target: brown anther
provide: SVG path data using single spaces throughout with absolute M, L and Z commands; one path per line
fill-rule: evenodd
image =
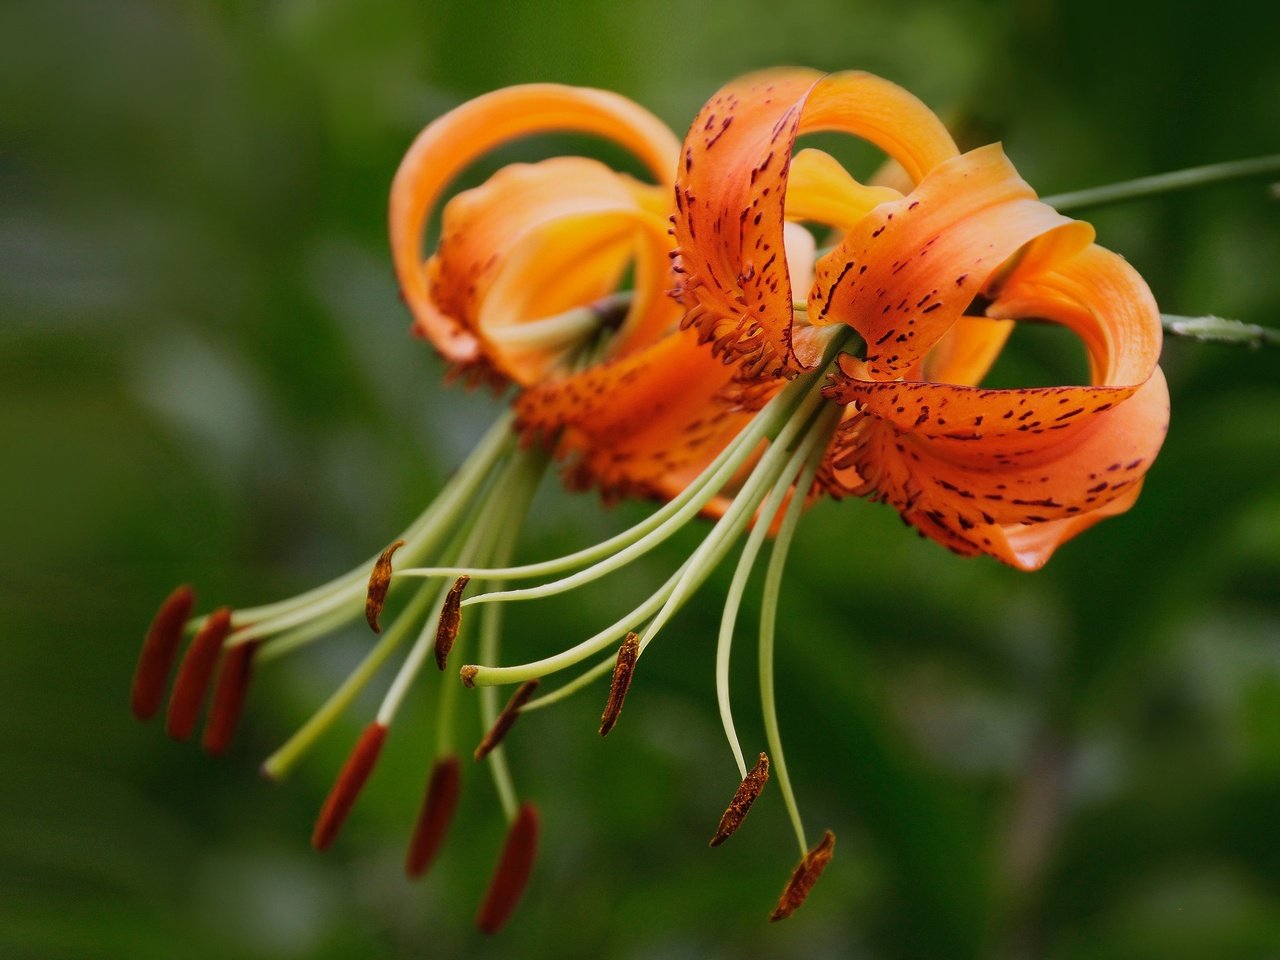
M 525 888 L 536 855 L 539 829 L 539 820 L 536 808 L 532 803 L 525 803 L 520 808 L 510 828 L 496 869 L 476 918 L 477 928 L 486 935 L 496 933 L 508 920 Z
M 252 672 L 253 658 L 259 641 L 249 641 L 225 649 L 219 669 L 211 706 L 202 737 L 202 747 L 208 753 L 214 755 L 224 752 L 230 744 L 243 709 Z
M 496 719 L 475 750 L 474 756 L 476 761 L 480 761 L 499 745 L 516 721 L 524 704 L 528 701 L 539 685 L 539 680 L 533 679 L 524 683 L 517 689 Z
M 461 669 L 459 675 L 460 680 L 465 687 L 470 688 L 474 688 L 475 684 L 475 677 L 479 671 L 479 667 L 475 665 L 464 665 Z
M 832 858 L 835 839 L 833 832 L 827 830 L 819 843 L 807 853 L 795 869 L 774 910 L 770 917 L 770 923 L 787 918 L 804 903 L 811 890 Z
M 166 732 L 172 739 L 183 740 L 188 739 L 193 731 L 210 685 L 222 646 L 231 628 L 231 609 L 223 607 L 210 614 L 196 634 L 185 652 L 172 689 L 166 716 Z
M 432 769 L 423 804 L 420 811 L 406 857 L 405 869 L 408 876 L 415 879 L 421 876 L 434 860 L 443 841 L 457 804 L 459 792 L 459 762 L 456 755 L 451 754 L 436 761 Z
M 753 804 L 760 794 L 768 780 L 770 763 L 766 754 L 761 752 L 757 763 L 746 775 L 721 818 L 715 834 L 708 844 L 712 847 L 717 847 L 730 837 L 741 826 Z
M 406 543 L 400 538 L 388 546 L 376 560 L 368 582 L 365 610 L 366 621 L 375 634 L 379 634 L 381 630 L 379 618 L 385 603 L 393 572 L 392 559 L 395 552 Z
M 639 650 L 639 635 L 631 631 L 619 649 L 613 672 L 608 699 L 601 720 L 599 731 L 600 736 L 606 736 L 612 730 L 620 715 L 631 681 Z
M 438 623 L 436 640 L 434 649 L 437 666 L 440 671 L 445 671 L 448 655 L 458 635 L 460 627 L 460 606 L 463 592 L 471 579 L 468 575 L 458 577 L 446 596 Z
M 131 693 L 131 711 L 140 720 L 148 720 L 155 714 L 163 700 L 164 689 L 173 664 L 186 622 L 189 618 L 194 605 L 195 596 L 191 586 L 183 585 L 172 591 L 158 609 L 147 631 L 135 671 Z
M 388 728 L 380 723 L 374 722 L 366 726 L 343 767 L 320 812 L 313 831 L 312 844 L 317 851 L 323 851 L 331 845 L 353 807 L 358 796 L 368 779 L 379 756 Z

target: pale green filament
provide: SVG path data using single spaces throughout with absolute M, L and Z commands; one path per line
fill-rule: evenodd
M 454 567 L 402 568 L 395 571 L 394 577 L 456 577 L 464 574 L 509 580 L 538 577 L 581 567 L 601 559 L 608 561 L 620 550 L 631 546 L 652 533 L 654 537 L 643 549 L 631 551 L 628 559 L 633 559 L 660 543 L 685 524 L 717 494 L 754 451 L 759 442 L 794 415 L 807 383 L 790 385 L 776 396 L 681 493 L 641 522 L 601 543 L 562 557 L 533 564 L 497 569 Z M 528 598 L 511 596 L 517 591 L 505 591 L 500 594 L 485 594 L 483 600 Z M 468 605 L 482 600 L 477 596 L 464 601 Z
M 423 585 L 373 648 L 369 650 L 356 668 L 296 733 L 263 763 L 262 769 L 265 774 L 275 780 L 283 779 L 297 762 L 324 732 L 328 730 L 372 678 L 407 635 L 434 597 L 443 591 L 441 586 Z
M 428 508 L 408 527 L 401 538 L 406 541 L 399 554 L 402 561 L 412 563 L 447 536 L 481 485 L 486 481 L 493 469 L 515 446 L 517 438 L 512 429 L 514 414 L 509 411 L 493 425 L 477 447 Z M 227 646 L 233 646 L 271 635 L 305 623 L 315 617 L 343 609 L 353 619 L 362 609 L 369 575 L 376 557 L 346 574 L 296 597 L 268 605 L 235 611 L 232 618 L 234 625 L 248 624 L 228 638 Z M 199 618 L 188 624 L 188 629 L 197 628 L 204 618 Z
M 1043 202 L 1060 210 L 1089 207 L 1177 191 L 1235 179 L 1280 173 L 1280 153 L 1267 156 L 1203 166 L 1092 188 L 1044 197 Z
M 796 494 L 788 505 L 771 552 L 762 592 L 759 646 L 759 674 L 762 710 L 767 742 L 774 772 L 799 843 L 802 858 L 807 855 L 808 848 L 793 789 L 788 774 L 778 726 L 774 681 L 774 640 L 779 593 L 787 555 L 804 506 L 805 496 L 800 492 L 808 490 L 821 463 L 827 443 L 817 445 L 796 482 Z M 820 419 L 813 433 L 829 439 L 841 412 L 839 407 L 831 407 Z
M 730 666 L 733 635 L 737 615 L 746 586 L 757 557 L 772 524 L 796 476 L 796 472 L 810 456 L 819 431 L 813 430 L 806 436 L 770 492 L 762 507 L 740 556 L 725 602 L 718 636 L 715 673 L 717 700 L 722 725 L 742 778 L 747 777 L 747 768 L 732 716 L 730 696 Z M 797 486 L 794 493 L 803 499 L 806 493 Z

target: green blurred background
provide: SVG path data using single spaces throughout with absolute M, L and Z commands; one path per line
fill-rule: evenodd
M 715 852 L 705 842 L 737 780 L 715 718 L 711 668 L 724 571 L 655 647 L 607 744 L 594 733 L 604 689 L 525 719 L 509 740 L 518 786 L 544 810 L 543 851 L 522 909 L 496 940 L 474 934 L 471 921 L 502 837 L 497 803 L 486 777 L 468 768 L 457 826 L 433 874 L 413 886 L 399 865 L 426 774 L 430 686 L 392 735 L 383 762 L 336 847 L 321 858 L 307 844 L 313 816 L 375 698 L 364 699 L 282 787 L 260 781 L 256 764 L 307 716 L 369 642 L 358 629 L 259 674 L 239 742 L 215 761 L 128 717 L 127 690 L 142 629 L 172 584 L 194 581 L 206 602 L 256 603 L 293 593 L 377 550 L 431 495 L 499 408 L 490 398 L 440 386 L 440 363 L 408 335 L 385 244 L 385 191 L 402 152 L 421 125 L 464 99 L 512 82 L 554 80 L 618 89 L 681 129 L 718 85 L 748 69 L 788 63 L 875 70 L 909 87 L 955 124 L 966 146 L 1001 138 L 1021 172 L 1044 194 L 1276 150 L 1280 139 L 1280 15 L 1229 1 L 1192 13 L 1116 0 L 686 2 L 438 3 L 422 0 L 8 2 L 0 9 L 0 495 L 4 548 L 0 571 L 0 957 L 17 958 L 615 957 L 620 958 L 1274 958 L 1280 954 L 1280 370 L 1277 354 L 1170 342 L 1164 358 L 1174 397 L 1173 431 L 1137 508 L 1069 545 L 1036 576 L 954 556 L 909 534 L 890 509 L 859 502 L 818 505 L 802 528 L 783 596 L 778 684 L 789 760 L 812 835 L 829 825 L 840 837 L 835 860 L 805 908 L 784 925 L 763 922 L 796 857 L 777 790 L 767 791 L 741 835 Z M 1165 310 L 1280 324 L 1280 206 L 1259 181 L 1097 211 L 1100 239 L 1142 270 Z M 602 624 L 679 562 L 697 530 L 572 603 L 525 611 L 507 650 L 538 650 Z M 529 559 L 585 544 L 644 514 L 548 490 L 523 543 Z M 749 653 L 739 654 L 735 699 L 748 752 L 762 743 Z M 1053 345 L 1027 338 L 1025 358 L 1004 372 L 1024 381 L 1055 376 Z M 506 148 L 467 179 L 565 146 L 550 140 Z

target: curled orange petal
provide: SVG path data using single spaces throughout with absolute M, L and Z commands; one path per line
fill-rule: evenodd
M 418 135 L 401 164 L 392 185 L 389 208 L 392 253 L 401 290 L 414 317 L 415 330 L 429 339 L 449 362 L 465 366 L 477 362 L 481 356 L 481 342 L 455 318 L 440 309 L 431 296 L 424 266 L 423 240 L 429 216 L 447 185 L 471 162 L 504 142 L 537 133 L 557 131 L 594 134 L 617 142 L 637 156 L 662 184 L 671 180 L 679 147 L 674 137 L 660 121 L 628 99 L 606 91 L 549 84 L 532 84 L 506 88 L 471 100 L 431 123 Z
M 914 181 L 957 152 L 953 142 L 936 116 L 917 99 L 892 83 L 864 73 L 852 72 L 824 76 L 814 71 L 795 69 L 752 74 L 726 86 L 705 105 L 687 136 L 676 179 L 674 234 L 679 247 L 685 301 L 691 307 L 686 323 L 696 327 L 702 340 L 740 366 L 744 378 L 791 377 L 817 360 L 812 344 L 792 339 L 792 295 L 783 235 L 795 138 L 804 133 L 828 130 L 858 135 L 879 146 L 904 166 Z M 840 213 L 825 217 L 811 211 L 812 189 L 802 186 L 801 214 L 837 223 Z M 813 163 L 801 179 L 807 184 L 819 176 L 831 179 L 831 170 Z

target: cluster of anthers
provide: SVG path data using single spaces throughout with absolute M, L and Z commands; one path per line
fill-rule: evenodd
M 747 76 L 728 85 L 705 105 L 682 144 L 653 116 L 614 93 L 550 85 L 519 86 L 477 98 L 430 124 L 412 145 L 393 183 L 389 217 L 396 270 L 415 328 L 465 380 L 515 388 L 510 407 L 431 503 L 380 556 L 309 592 L 277 603 L 192 618 L 193 591 L 182 586 L 164 602 L 146 638 L 133 687 L 133 711 L 143 720 L 158 711 L 183 634 L 193 633 L 168 699 L 167 732 L 188 738 L 213 687 L 202 743 L 212 753 L 226 749 L 244 704 L 251 671 L 364 616 L 378 638 L 339 688 L 262 767 L 268 777 L 282 779 L 398 651 L 409 648 L 322 808 L 312 838 L 318 850 L 331 845 L 371 772 L 404 699 L 429 664 L 466 663 L 439 697 L 436 754 L 405 867 L 417 877 L 436 856 L 458 797 L 460 774 L 453 721 L 461 686 L 476 688 L 486 734 L 474 752 L 490 769 L 511 829 L 477 924 L 496 931 L 517 902 L 532 867 L 539 825 L 534 806 L 519 802 L 500 742 L 519 716 L 551 705 L 607 675 L 612 679 L 599 734 L 614 728 L 638 662 L 666 624 L 745 535 L 719 627 L 714 688 L 740 783 L 710 842 L 718 846 L 738 829 L 771 775 L 777 779 L 801 854 L 771 917 L 780 920 L 801 905 L 833 854 L 830 831 L 811 848 L 789 780 L 775 713 L 773 670 L 776 609 L 787 552 L 804 508 L 818 496 L 870 495 L 893 506 L 918 532 L 963 555 L 986 554 L 1021 569 L 1038 569 L 1063 541 L 1132 504 L 1166 432 L 1169 397 L 1158 365 L 1162 321 L 1148 288 L 1122 258 L 1093 244 L 1093 229 L 1040 201 L 995 144 L 962 154 L 935 115 L 906 91 L 866 73 L 819 74 L 797 68 Z M 502 607 L 579 588 L 634 561 L 701 515 L 714 521 L 690 557 L 647 599 L 580 643 L 531 663 L 500 664 Z M 638 525 L 565 557 L 512 566 L 516 535 L 534 492 L 553 462 L 571 486 L 663 503 Z M 442 206 L 436 252 L 422 255 L 427 220 L 454 176 L 482 154 L 512 139 L 550 130 L 599 135 L 631 151 L 655 179 L 650 185 L 579 156 L 510 165 Z M 1088 385 L 990 390 L 980 384 L 1018 320 L 1060 324 L 1079 336 L 1091 362 Z M 749 769 L 730 713 L 729 668 L 738 611 L 759 555 L 772 539 L 760 600 L 759 681 L 767 749 Z M 795 147 L 798 136 L 815 131 L 844 131 L 885 151 L 906 191 L 858 182 L 828 153 Z M 594 659 L 576 676 L 548 693 L 539 686 Z M 516 684 L 516 694 L 499 710 L 496 687 Z M 476 634 L 460 628 L 466 607 L 476 608 Z M 395 615 L 380 627 L 388 597 Z

